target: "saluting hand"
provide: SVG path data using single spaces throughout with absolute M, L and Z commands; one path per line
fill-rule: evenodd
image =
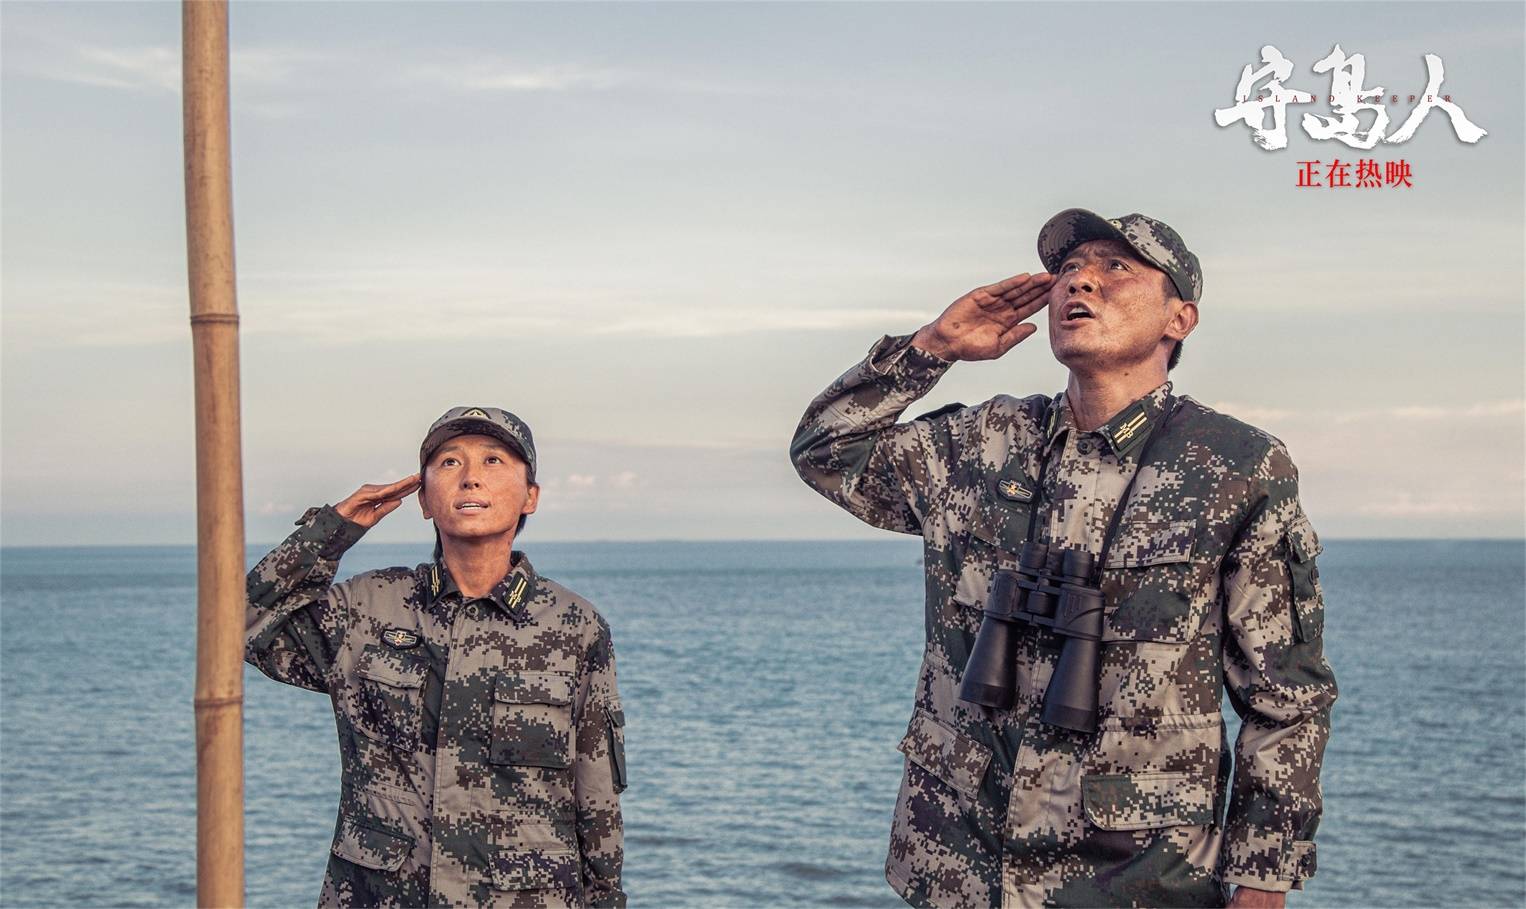
M 1000 357 L 1018 343 L 1037 331 L 1037 326 L 1024 321 L 1046 306 L 1046 296 L 1053 283 L 1053 275 L 1042 272 L 1034 274 L 1022 273 L 997 283 L 973 290 L 955 301 L 933 322 L 919 330 L 913 340 L 913 346 L 947 360 L 988 360 Z
M 373 527 L 386 515 L 397 508 L 406 497 L 418 489 L 421 484 L 421 474 L 415 474 L 388 485 L 365 485 L 335 506 L 335 510 L 343 517 L 366 528 Z

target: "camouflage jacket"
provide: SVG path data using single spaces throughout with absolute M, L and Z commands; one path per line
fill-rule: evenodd
M 900 747 L 907 757 L 892 830 L 886 878 L 907 902 L 920 906 L 1141 905 L 1223 905 L 1230 883 L 1279 892 L 1298 887 L 1314 871 L 1314 834 L 1321 808 L 1319 773 L 1337 687 L 1322 652 L 1323 604 L 1314 560 L 1321 546 L 1297 498 L 1297 471 L 1279 440 L 1184 397 L 1140 470 L 1101 577 L 1104 605 L 1097 733 L 1076 733 L 1040 722 L 1040 705 L 1063 641 L 1050 630 L 1020 626 L 1014 707 L 1005 711 L 961 701 L 960 686 L 995 569 L 1012 568 L 1036 507 L 1039 541 L 1099 551 L 1107 522 L 1136 466 L 1141 442 L 1159 422 L 1171 388 L 1167 382 L 1091 433 L 1078 431 L 1065 396 L 997 397 L 976 407 L 953 406 L 897 426 L 902 411 L 931 388 L 950 363 L 888 336 L 810 405 L 793 439 L 791 458 L 809 485 L 868 524 L 924 537 L 926 642 L 911 721 Z M 1220 709 L 1223 689 L 1243 719 L 1231 766 Z
M 334 586 L 339 558 L 365 531 L 326 506 L 308 510 L 296 531 L 252 569 L 247 579 L 246 660 L 275 680 L 329 694 L 336 718 L 342 765 L 341 801 L 320 906 L 621 906 L 622 827 L 618 793 L 625 787 L 624 733 L 609 626 L 587 601 L 535 572 L 527 558 L 515 552 L 512 570 L 487 598 L 465 601 L 441 562 L 366 572 Z

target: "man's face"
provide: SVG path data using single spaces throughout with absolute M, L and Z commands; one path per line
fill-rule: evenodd
M 425 468 L 419 500 L 424 518 L 433 520 L 442 537 L 481 539 L 513 532 L 521 515 L 533 513 L 537 508 L 539 486 L 527 481 L 528 469 L 526 463 L 504 443 L 490 436 L 471 434 L 450 438 L 431 454 Z
M 1090 240 L 1075 247 L 1060 264 L 1048 295 L 1049 338 L 1055 358 L 1068 367 L 1092 370 L 1123 369 L 1160 358 L 1162 368 L 1174 342 L 1185 337 L 1196 323 L 1196 305 L 1175 300 L 1167 274 L 1139 257 L 1132 249 L 1119 240 Z M 1193 311 L 1183 316 L 1180 311 L 1188 306 Z

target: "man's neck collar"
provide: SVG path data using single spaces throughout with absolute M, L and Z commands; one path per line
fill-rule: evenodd
M 1124 407 L 1094 431 L 1102 437 L 1118 457 L 1126 457 L 1147 437 L 1162 415 L 1173 386 L 1171 381 L 1167 380 L 1149 392 Z M 1068 431 L 1078 430 L 1078 426 L 1067 393 L 1062 391 L 1053 400 L 1046 415 L 1044 452 L 1046 456 L 1059 439 Z

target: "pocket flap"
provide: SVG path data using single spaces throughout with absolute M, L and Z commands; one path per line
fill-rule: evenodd
M 1323 551 L 1322 546 L 1308 518 L 1301 514 L 1289 529 L 1287 533 L 1290 552 L 1293 558 L 1300 563 L 1312 561 Z
M 969 529 L 971 535 L 1014 557 L 1028 537 L 1028 528 L 1038 496 L 1037 486 L 1020 472 L 1009 471 L 1006 475 L 988 477 L 984 482 L 984 489 L 975 502 Z
M 499 848 L 494 853 L 492 869 L 492 885 L 494 889 L 506 891 L 533 890 L 557 887 L 570 887 L 580 873 L 574 853 L 566 848 L 546 849 L 523 849 Z
M 1027 507 L 1019 506 L 1007 508 L 989 504 L 983 504 L 977 508 L 971 519 L 969 531 L 971 537 L 1014 557 L 1026 540 L 1028 517 Z
M 1296 882 L 1304 881 L 1313 876 L 1317 870 L 1316 845 L 1313 841 L 1292 841 L 1289 852 L 1290 878 L 1286 875 L 1279 875 L 1284 879 L 1290 879 Z
M 500 674 L 494 688 L 494 699 L 499 703 L 568 705 L 572 702 L 573 680 L 571 674 L 554 672 L 521 671 Z
M 1295 640 L 1306 643 L 1322 636 L 1324 622 L 1324 609 L 1317 581 L 1319 574 L 1315 559 L 1322 551 L 1322 547 L 1308 519 L 1301 512 L 1286 532 L 1288 553 L 1286 565 L 1290 575 L 1293 598 L 1292 616 Z
M 977 793 L 992 756 L 990 748 L 939 723 L 923 710 L 919 709 L 914 713 L 906 734 L 898 747 L 910 760 L 955 789 L 973 798 Z
M 366 656 L 357 667 L 357 675 L 395 687 L 406 688 L 421 688 L 426 670 L 425 665 L 389 659 L 380 654 L 372 653 Z
M 616 793 L 621 793 L 628 787 L 623 728 L 625 724 L 624 712 L 618 707 L 613 707 L 608 712 L 609 732 L 608 736 L 611 760 L 612 784 Z
M 985 606 L 994 571 L 1002 565 L 1004 560 L 1015 560 L 1023 544 L 1027 540 L 1028 512 L 1003 509 L 986 502 L 978 504 L 970 519 L 968 531 L 971 541 L 965 550 L 953 596 L 955 602 L 978 608 Z
M 970 536 L 997 548 L 1001 548 L 1001 539 L 992 520 L 984 508 L 978 508 L 972 517 L 969 529 Z
M 1213 792 L 1208 779 L 1196 774 L 1156 772 L 1150 773 L 1086 775 L 1082 780 L 1084 812 L 1090 824 L 1105 830 L 1126 831 L 1180 825 L 1205 825 L 1213 822 Z
M 412 848 L 412 839 L 403 835 L 360 824 L 351 818 L 342 817 L 331 850 L 333 854 L 357 865 L 375 870 L 394 871 L 401 867 Z
M 1130 568 L 1190 561 L 1196 530 L 1196 522 L 1186 521 L 1128 522 L 1120 526 L 1107 557 L 1106 568 Z

